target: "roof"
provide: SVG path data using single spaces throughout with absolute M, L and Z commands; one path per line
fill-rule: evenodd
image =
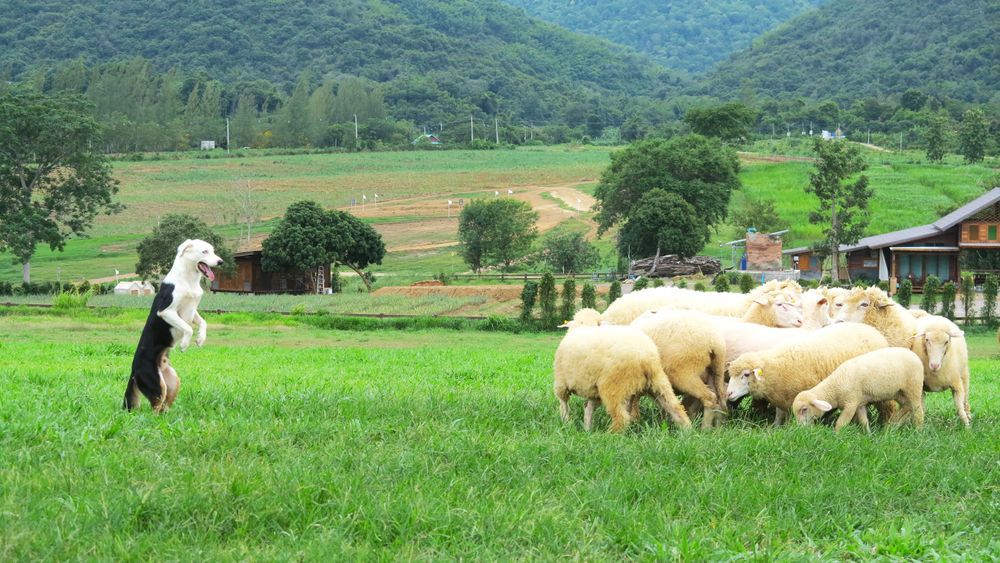
M 1000 202 L 1000 188 L 994 188 L 985 194 L 969 202 L 931 224 L 913 227 L 897 231 L 863 238 L 853 245 L 841 245 L 840 252 L 850 252 L 866 248 L 876 249 L 903 244 L 937 235 L 949 230 L 966 219 L 995 204 Z

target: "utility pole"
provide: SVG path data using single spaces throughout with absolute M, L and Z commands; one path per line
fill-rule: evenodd
M 358 122 L 357 114 L 353 114 L 354 118 L 355 133 L 356 143 L 356 149 L 359 145 Z
M 871 145 L 870 128 L 871 127 L 868 127 L 867 132 L 867 144 Z
M 900 135 L 900 139 L 899 150 L 901 154 L 903 150 L 903 133 L 901 130 Z
M 533 140 L 533 133 L 534 129 L 533 122 L 534 121 L 530 122 L 530 140 L 534 141 Z
M 470 143 L 474 142 L 474 124 L 473 117 L 474 116 L 470 115 Z
M 227 116 L 226 121 L 226 139 L 227 149 L 226 151 L 228 155 L 230 152 L 230 120 Z
M 495 117 L 495 126 L 496 144 L 499 145 L 499 137 L 498 122 L 498 118 Z

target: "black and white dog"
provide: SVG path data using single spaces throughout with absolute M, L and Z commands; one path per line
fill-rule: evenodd
M 202 240 L 187 240 L 179 246 L 172 267 L 165 277 L 155 298 L 133 359 L 132 370 L 125 393 L 123 408 L 130 411 L 139 405 L 140 393 L 149 400 L 154 411 L 158 413 L 164 412 L 173 404 L 179 390 L 180 380 L 168 359 L 169 350 L 176 344 L 182 352 L 189 347 L 193 334 L 192 322 L 199 327 L 195 343 L 200 347 L 206 339 L 207 325 L 196 309 L 204 292 L 199 282 L 202 275 L 212 281 L 215 277 L 212 268 L 222 264 L 222 259 L 217 256 L 212 245 Z

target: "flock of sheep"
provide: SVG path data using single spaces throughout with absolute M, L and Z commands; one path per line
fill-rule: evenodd
M 870 431 L 866 407 L 874 402 L 882 422 L 896 424 L 908 418 L 919 428 L 924 424 L 923 393 L 951 389 L 961 423 L 970 425 L 968 351 L 961 329 L 948 319 L 899 306 L 881 288 L 823 288 L 804 291 L 795 281 L 769 282 L 749 294 L 707 293 L 671 287 L 648 288 L 630 293 L 613 302 L 603 314 L 591 309 L 580 310 L 564 327 L 569 329 L 555 353 L 553 387 L 563 420 L 570 422 L 568 397 L 575 394 L 586 399 L 584 427 L 590 431 L 594 409 L 603 404 L 611 419 L 610 431 L 622 431 L 637 415 L 640 396 L 651 395 L 677 426 L 691 427 L 688 413 L 702 413 L 702 426 L 708 428 L 721 422 L 731 404 L 749 395 L 776 408 L 775 424 L 782 424 L 790 412 L 804 425 L 837 408 L 841 411 L 834 427 L 839 430 L 853 419 Z M 683 406 L 674 391 L 684 395 Z

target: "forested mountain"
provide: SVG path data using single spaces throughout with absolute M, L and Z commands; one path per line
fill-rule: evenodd
M 648 54 L 666 67 L 693 73 L 703 72 L 730 55 L 750 45 L 755 37 L 827 0 L 649 0 L 505 0 L 511 4 L 520 7 L 532 15 L 572 30 L 597 36 L 631 47 Z
M 277 84 L 287 93 L 304 70 L 317 79 L 351 74 L 380 84 L 392 116 L 423 123 L 447 121 L 471 114 L 516 116 L 523 120 L 560 121 L 567 106 L 584 101 L 611 106 L 633 96 L 664 97 L 681 83 L 649 60 L 625 48 L 571 32 L 534 19 L 498 0 L 241 0 L 233 2 L 146 0 L 0 0 L 0 79 L 46 80 L 36 74 L 42 69 L 79 58 L 88 66 L 111 60 L 141 57 L 150 61 L 160 73 L 174 66 L 186 73 L 203 71 L 204 78 L 231 84 L 262 79 Z
M 777 98 L 801 97 L 846 102 L 867 97 L 881 98 L 913 88 L 929 94 L 973 102 L 1000 101 L 1000 3 L 995 0 L 942 1 L 938 0 L 832 0 L 828 4 L 798 17 L 763 37 L 716 68 L 702 87 L 702 93 L 726 97 L 753 94 Z

